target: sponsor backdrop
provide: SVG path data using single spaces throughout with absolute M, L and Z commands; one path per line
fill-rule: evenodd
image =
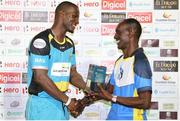
M 113 36 L 115 32 L 116 24 L 126 18 L 136 18 L 141 24 L 143 30 L 139 45 L 144 48 L 145 52 L 149 59 L 153 73 L 153 88 L 151 109 L 147 111 L 148 119 L 156 120 L 171 119 L 178 119 L 179 93 L 179 73 L 178 69 L 179 37 L 180 37 L 179 30 L 179 0 L 68 0 L 78 5 L 80 9 L 80 23 L 74 34 L 67 34 L 75 41 L 76 50 L 78 71 L 82 74 L 85 80 L 87 75 L 88 67 L 90 63 L 107 66 L 108 70 L 107 74 L 111 73 L 115 61 L 121 54 L 121 52 L 117 50 L 117 46 L 114 42 Z M 54 17 L 54 13 L 55 7 L 64 0 L 0 0 L 0 120 L 24 119 L 25 111 L 25 107 L 28 95 L 27 90 L 27 50 L 29 43 L 33 36 L 39 32 L 51 27 Z M 77 118 L 79 119 L 105 119 L 108 113 L 110 106 L 110 102 L 100 101 L 84 109 L 84 113 Z M 71 86 L 67 93 L 69 95 L 78 98 L 83 98 L 83 93 L 79 90 Z

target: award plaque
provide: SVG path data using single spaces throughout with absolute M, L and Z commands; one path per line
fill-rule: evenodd
M 97 85 L 103 85 L 105 83 L 106 73 L 107 68 L 104 66 L 100 66 L 92 64 L 90 64 L 89 67 L 87 79 L 87 82 L 91 90 L 95 92 L 98 92 L 98 88 Z

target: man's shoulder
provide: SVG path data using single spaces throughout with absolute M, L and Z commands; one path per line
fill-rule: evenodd
M 34 37 L 31 42 L 29 47 L 29 51 L 32 53 L 39 55 L 48 55 L 50 50 L 50 47 L 48 37 L 49 31 L 48 29 L 46 30 L 41 32 Z
M 140 75 L 145 77 L 146 78 L 150 78 L 152 75 L 151 69 L 148 58 L 146 56 L 142 48 L 141 50 L 140 50 L 134 54 L 135 59 L 134 62 L 134 70 L 137 75 Z
M 42 31 L 36 35 L 35 34 L 34 38 L 31 40 L 42 39 L 46 41 L 48 40 L 49 30 L 50 29 L 45 29 L 47 30 Z
M 134 56 L 135 60 L 134 58 L 134 64 L 138 64 L 149 63 L 148 59 L 144 52 L 142 48 L 138 49 L 135 53 Z

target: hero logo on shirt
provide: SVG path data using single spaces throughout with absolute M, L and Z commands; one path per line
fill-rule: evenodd
M 41 49 L 45 47 L 46 46 L 46 42 L 42 39 L 37 39 L 33 42 L 33 46 L 36 48 Z
M 51 75 L 56 76 L 69 76 L 70 72 L 71 64 L 69 63 L 54 63 L 51 70 Z

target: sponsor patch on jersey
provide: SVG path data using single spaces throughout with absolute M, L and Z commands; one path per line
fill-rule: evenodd
M 71 63 L 53 63 L 53 65 L 51 71 L 51 75 L 56 76 L 69 76 L 70 73 Z
M 126 60 L 120 59 L 116 64 L 116 66 L 114 72 L 114 76 L 115 82 L 118 87 L 126 86 L 134 83 L 134 78 L 133 67 L 134 57 L 130 57 L 132 58 L 124 59 Z
M 45 47 L 46 46 L 46 42 L 42 39 L 37 39 L 33 42 L 33 46 L 36 48 L 41 49 Z

